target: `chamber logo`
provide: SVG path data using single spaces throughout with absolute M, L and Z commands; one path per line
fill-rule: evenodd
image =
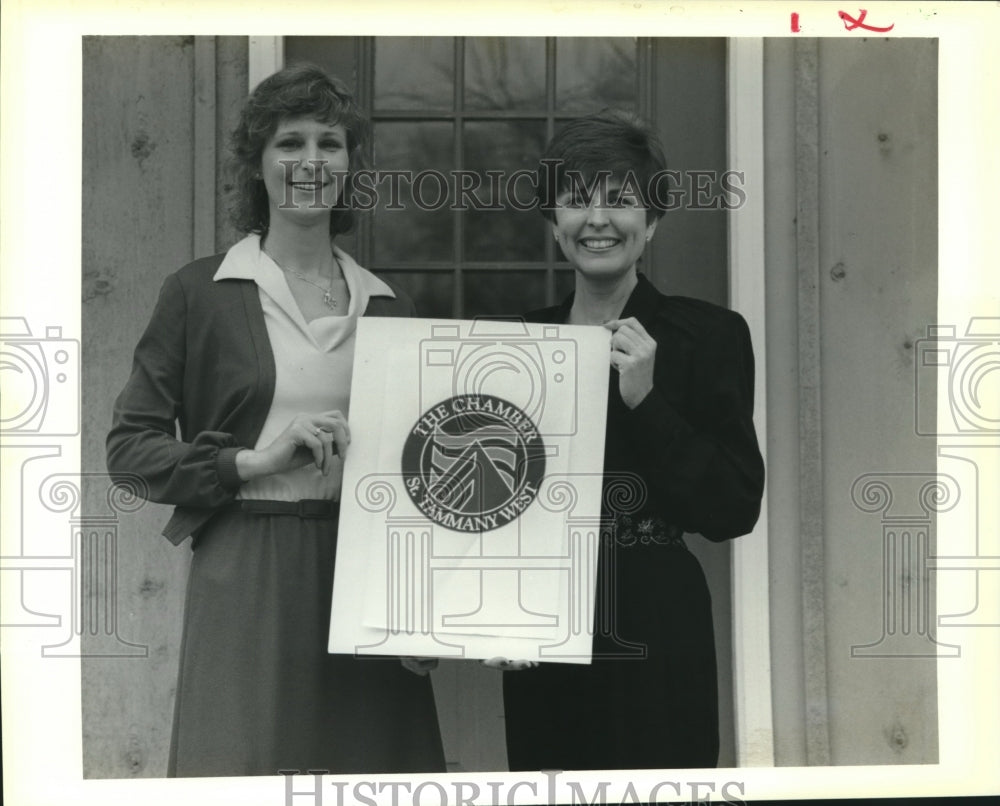
M 526 413 L 512 403 L 491 395 L 470 394 L 452 397 L 428 409 L 411 429 L 403 448 L 402 467 L 409 496 L 424 515 L 446 528 L 464 532 L 484 532 L 503 526 L 525 511 L 535 499 L 545 470 L 545 447 L 536 425 Z

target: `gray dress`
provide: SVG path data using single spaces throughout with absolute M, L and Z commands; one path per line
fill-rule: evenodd
M 148 499 L 176 507 L 163 533 L 176 544 L 193 534 L 193 557 L 188 582 L 169 771 L 174 776 L 275 775 L 282 770 L 327 770 L 333 773 L 397 773 L 446 771 L 430 679 L 404 670 L 398 658 L 365 658 L 326 654 L 336 542 L 336 519 L 247 513 L 233 507 L 242 485 L 234 466 L 237 451 L 255 445 L 273 401 L 276 381 L 275 362 L 256 283 L 244 278 L 216 279 L 223 255 L 198 260 L 166 278 L 150 322 L 136 347 L 132 372 L 115 405 L 113 425 L 107 440 L 109 472 L 116 477 L 142 478 Z M 364 315 L 413 316 L 413 303 L 395 289 L 371 297 Z
M 169 770 L 170 776 L 275 775 L 284 770 L 325 770 L 331 773 L 392 773 L 444 771 L 445 767 L 430 679 L 405 671 L 398 658 L 333 655 L 326 653 L 336 540 L 335 519 L 302 519 L 293 515 L 250 514 L 235 510 L 217 514 L 196 539 L 188 587 Z

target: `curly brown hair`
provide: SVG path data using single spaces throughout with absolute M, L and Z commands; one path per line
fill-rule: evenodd
M 342 125 L 346 131 L 350 173 L 366 167 L 371 128 L 370 124 L 343 83 L 313 64 L 297 64 L 285 68 L 264 79 L 252 92 L 243 106 L 239 123 L 230 136 L 233 203 L 230 212 L 233 225 L 242 232 L 266 235 L 269 225 L 269 206 L 267 190 L 259 174 L 263 150 L 281 122 L 290 118 L 309 117 L 324 123 Z M 330 217 L 330 236 L 351 231 L 355 223 L 355 213 L 351 204 L 351 184 L 349 180 Z

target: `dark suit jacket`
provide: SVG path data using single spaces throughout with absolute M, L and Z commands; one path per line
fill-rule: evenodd
M 603 511 L 609 525 L 601 536 L 594 610 L 593 661 L 590 665 L 550 663 L 504 675 L 507 746 L 510 770 L 715 767 L 719 748 L 716 664 L 710 593 L 700 565 L 681 538 L 681 532 L 699 533 L 717 542 L 751 532 L 759 514 L 765 472 L 752 423 L 754 364 L 748 327 L 739 314 L 702 301 L 660 294 L 642 275 L 620 318 L 635 317 L 656 341 L 653 390 L 631 411 L 620 398 L 618 373 L 612 368 L 609 380 Z M 526 316 L 535 322 L 566 323 L 573 297 L 559 305 Z
M 165 279 L 150 322 L 136 348 L 131 375 L 115 403 L 113 426 L 107 438 L 107 463 L 111 476 L 140 475 L 148 488 L 143 495 L 151 501 L 176 505 L 162 534 L 176 544 L 197 530 L 222 506 L 232 502 L 241 484 L 234 458 L 240 449 L 254 447 L 270 408 L 277 376 L 256 282 L 240 279 L 212 280 L 225 255 L 218 255 L 194 261 Z M 396 297 L 371 296 L 365 316 L 414 316 L 413 302 L 395 287 Z
M 759 515 L 764 479 L 764 468 L 753 425 L 754 361 L 748 326 L 739 314 L 701 300 L 660 294 L 642 274 L 620 317 L 636 317 L 657 343 L 653 389 L 634 410 L 627 409 L 618 391 L 618 373 L 611 367 L 604 472 L 638 474 L 646 484 L 647 508 L 661 514 L 684 532 L 698 533 L 715 542 L 750 533 Z M 559 323 L 567 321 L 573 298 L 571 294 L 562 304 L 526 315 L 529 321 Z

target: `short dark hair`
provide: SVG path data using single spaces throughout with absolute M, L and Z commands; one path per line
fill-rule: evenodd
M 649 217 L 661 217 L 667 211 L 654 193 L 650 193 L 651 182 L 666 169 L 665 158 L 656 133 L 638 117 L 616 110 L 605 110 L 600 113 L 571 120 L 557 132 L 548 144 L 538 166 L 536 178 L 536 191 L 540 211 L 548 219 L 553 221 L 559 195 L 576 187 L 581 179 L 588 184 L 601 175 L 623 181 L 632 175 Z
M 264 79 L 252 92 L 243 106 L 238 124 L 231 135 L 233 186 L 232 222 L 239 231 L 266 235 L 269 225 L 269 208 L 266 188 L 259 175 L 263 150 L 281 122 L 290 118 L 309 117 L 324 123 L 342 125 L 346 132 L 350 173 L 366 167 L 366 152 L 369 146 L 371 125 L 344 84 L 313 64 L 298 64 L 285 68 Z M 332 211 L 330 222 L 331 237 L 351 230 L 356 222 L 350 201 L 351 184 L 349 180 L 341 197 Z

